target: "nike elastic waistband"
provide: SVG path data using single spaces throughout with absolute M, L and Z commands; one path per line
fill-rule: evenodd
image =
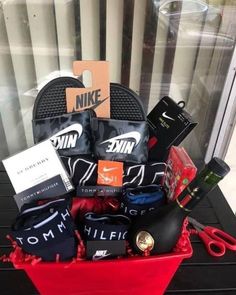
M 60 199 L 43 205 L 29 208 L 21 212 L 12 226 L 12 236 L 19 246 L 27 253 L 40 257 L 45 261 L 55 261 L 58 254 L 61 261 L 70 259 L 74 257 L 76 253 L 76 243 L 74 231 L 74 225 L 68 209 L 65 199 Z
M 138 163 L 146 163 L 148 159 L 148 147 L 147 145 L 149 137 L 148 129 L 146 121 L 132 121 L 94 118 L 92 121 L 92 125 L 94 141 L 94 155 L 99 159 L 111 160 L 118 161 Z
M 123 187 L 130 187 L 145 186 L 151 184 L 160 184 L 163 177 L 165 173 L 166 168 L 166 164 L 161 162 L 151 162 L 146 164 L 137 164 L 125 163 L 124 166 L 123 183 Z M 97 170 L 98 166 L 96 161 L 90 157 L 83 157 L 61 157 L 62 160 L 69 174 L 72 179 L 74 185 L 85 186 L 93 185 L 93 186 L 97 184 Z
M 130 225 L 130 219 L 127 217 L 123 215 L 113 215 L 107 214 L 99 215 L 91 212 L 86 214 L 85 213 L 83 230 L 84 234 L 86 240 L 126 240 L 128 229 Z
M 91 117 L 95 116 L 95 112 L 91 110 L 87 110 L 85 111 L 77 112 L 49 118 L 42 119 L 38 119 L 33 121 L 33 131 L 35 143 L 37 143 L 43 140 L 50 138 L 53 144 L 58 151 L 60 155 L 68 156 L 75 155 L 92 154 L 91 143 L 92 139 L 91 128 Z

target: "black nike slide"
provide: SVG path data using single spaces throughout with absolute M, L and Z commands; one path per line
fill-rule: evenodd
M 66 102 L 66 88 L 84 88 L 83 83 L 79 80 L 75 78 L 71 77 L 60 77 L 52 80 L 43 87 L 39 92 L 37 96 L 34 104 L 33 113 L 33 119 L 42 119 L 62 115 L 67 113 Z
M 111 83 L 110 86 L 110 90 L 111 112 L 111 119 L 121 120 L 140 121 L 145 121 L 146 119 L 146 115 L 141 101 L 139 95 L 137 95 L 134 91 L 127 87 L 117 83 Z
M 94 145 L 94 156 L 99 159 L 114 161 L 130 162 L 135 163 L 146 163 L 148 159 L 148 145 L 147 145 L 149 137 L 147 122 L 145 121 L 120 120 L 97 118 L 93 118 L 92 122 L 92 126 Z
M 90 154 L 92 153 L 92 140 L 91 119 L 97 115 L 93 110 L 89 109 L 84 111 L 64 114 L 59 116 L 54 116 L 49 118 L 39 119 L 33 120 L 32 124 L 33 128 L 34 142 L 37 143 L 50 138 L 54 146 L 58 152 L 60 156 L 70 156 Z
M 39 119 L 62 115 L 67 113 L 65 95 L 65 89 L 70 87 L 75 88 L 84 88 L 83 83 L 79 80 L 72 77 L 61 77 L 54 79 L 48 83 L 41 89 L 36 98 L 33 111 L 33 119 Z M 146 115 L 141 101 L 139 97 L 135 92 L 128 88 L 120 84 L 115 83 L 111 83 L 110 86 L 111 119 L 127 120 L 140 121 L 146 120 Z

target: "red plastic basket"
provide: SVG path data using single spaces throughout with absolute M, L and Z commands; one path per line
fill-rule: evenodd
M 75 261 L 71 263 L 50 263 L 40 262 L 33 265 L 29 262 L 22 262 L 17 255 L 13 255 L 15 259 L 11 259 L 16 268 L 25 270 L 41 294 L 72 294 L 100 295 L 105 294 L 136 294 L 163 294 L 173 276 L 183 259 L 191 257 L 192 253 L 192 249 L 185 223 L 181 236 L 173 252 L 169 254 L 145 257 L 136 256 L 111 260 L 91 262 L 93 261 Z

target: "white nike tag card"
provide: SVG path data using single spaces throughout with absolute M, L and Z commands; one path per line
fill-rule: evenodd
M 98 260 L 109 259 L 119 256 L 124 256 L 126 253 L 126 241 L 124 240 L 116 240 L 114 241 L 87 241 L 86 244 L 86 252 L 87 258 L 96 261 Z
M 3 161 L 6 171 L 10 179 L 16 194 L 18 194 L 52 178 L 58 175 L 60 175 L 63 182 L 65 186 L 67 192 L 71 191 L 74 188 L 68 175 L 57 153 L 50 140 L 46 140 L 30 148 L 8 158 Z

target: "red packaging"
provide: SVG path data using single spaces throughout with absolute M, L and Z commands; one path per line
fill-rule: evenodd
M 186 228 L 188 222 L 185 220 L 183 227 L 182 233 L 177 244 L 171 253 L 146 257 L 140 256 L 132 256 L 118 259 L 94 261 L 84 261 L 76 258 L 71 262 L 42 262 L 24 256 L 21 249 L 18 246 L 10 255 L 10 260 L 16 269 L 23 269 L 34 283 L 40 294 L 45 295 L 59 295 L 57 294 L 70 295 L 80 294 L 87 295 L 102 295 L 109 294 L 118 295 L 125 294 L 136 295 L 151 294 L 159 295 L 163 294 L 179 266 L 184 259 L 191 257 L 193 251 L 191 245 L 189 237 L 190 234 Z
M 167 161 L 167 165 L 166 174 L 163 181 L 163 184 L 167 192 L 167 196 L 168 200 L 175 200 L 188 184 L 192 181 L 195 176 L 197 172 L 197 168 L 192 161 L 183 147 L 172 146 L 169 153 Z

